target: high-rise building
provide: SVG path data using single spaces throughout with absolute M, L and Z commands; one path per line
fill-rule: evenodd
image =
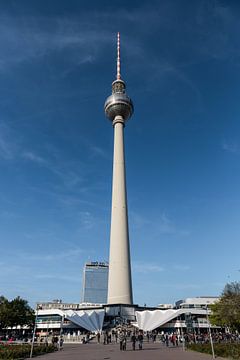
M 127 195 L 126 188 L 125 162 L 124 147 L 124 133 L 123 131 L 127 121 L 133 113 L 133 103 L 126 93 L 126 87 L 125 82 L 121 79 L 120 68 L 120 36 L 118 32 L 117 51 L 117 72 L 116 79 L 112 84 L 112 95 L 107 98 L 104 108 L 106 116 L 111 120 L 114 130 L 114 145 L 113 168 L 112 193 L 111 227 L 110 240 L 109 272 L 108 289 L 108 304 L 133 304 L 132 289 L 130 251 L 128 224 Z
M 108 279 L 108 263 L 102 262 L 91 262 L 85 264 L 83 272 L 83 285 L 82 302 L 86 303 L 103 304 L 107 303 Z

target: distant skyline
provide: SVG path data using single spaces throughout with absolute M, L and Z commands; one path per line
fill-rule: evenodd
M 122 77 L 126 83 L 129 96 L 133 99 L 135 111 L 125 129 L 126 163 L 134 303 L 152 305 L 171 303 L 183 298 L 204 295 L 219 296 L 227 282 L 239 280 L 240 224 L 240 124 L 239 120 L 240 66 L 239 22 L 240 6 L 239 1 L 195 0 L 190 2 L 183 0 L 101 2 L 91 1 L 84 3 L 75 0 L 46 2 L 25 0 L 20 2 L 3 0 L 0 4 L 0 200 L 0 294 L 10 298 L 20 295 L 30 301 L 32 307 L 37 302 L 60 298 L 65 302 L 79 302 L 81 297 L 83 267 L 86 261 L 108 261 L 110 226 L 113 132 L 110 121 L 105 118 L 103 107 L 105 99 L 111 92 L 111 84 L 116 75 L 116 33 L 121 32 Z

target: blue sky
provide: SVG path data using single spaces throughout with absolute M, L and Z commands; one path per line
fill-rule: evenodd
M 134 299 L 135 303 L 153 305 L 192 296 L 220 294 L 226 282 L 239 280 L 240 226 L 240 136 L 239 107 L 240 77 L 239 2 L 202 0 L 190 1 L 77 1 L 7 1 L 0 3 L 0 243 L 1 247 L 0 268 L 0 293 L 10 298 L 19 295 L 29 300 L 32 305 L 37 301 L 47 301 L 56 298 L 77 303 L 80 299 L 83 266 L 86 261 L 108 260 L 111 193 L 113 130 L 103 111 L 104 101 L 111 92 L 111 85 L 116 73 L 116 32 L 121 31 L 122 78 L 126 81 L 128 93 L 134 101 L 135 112 L 125 129 L 126 161 Z

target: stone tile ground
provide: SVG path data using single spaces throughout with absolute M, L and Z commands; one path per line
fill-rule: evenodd
M 165 360 L 211 360 L 211 356 L 209 355 L 189 351 L 185 351 L 180 347 L 176 348 L 170 347 L 168 348 L 159 343 L 144 343 L 144 348 L 141 350 L 132 351 L 130 342 L 127 345 L 127 351 L 119 351 L 119 344 L 111 344 L 107 345 L 92 343 L 87 344 L 65 344 L 63 350 L 54 353 L 41 356 L 33 359 L 42 360 L 136 360 L 158 360 L 156 359 Z

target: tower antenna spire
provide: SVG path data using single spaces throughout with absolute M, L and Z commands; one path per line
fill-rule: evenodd
M 121 79 L 120 68 L 120 34 L 118 31 L 117 36 L 117 80 L 120 80 Z

